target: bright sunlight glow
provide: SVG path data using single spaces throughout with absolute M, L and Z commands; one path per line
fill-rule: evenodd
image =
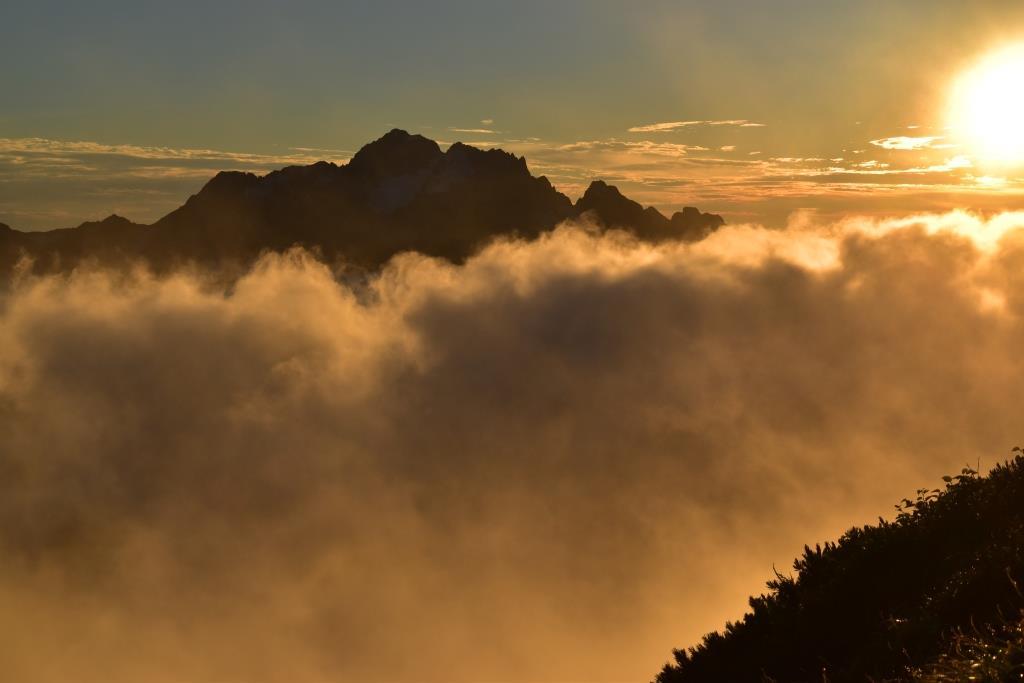
M 981 161 L 1003 165 L 1024 165 L 1024 44 L 1017 44 L 996 52 L 984 58 L 958 78 L 954 85 L 951 106 L 951 125 L 960 142 Z

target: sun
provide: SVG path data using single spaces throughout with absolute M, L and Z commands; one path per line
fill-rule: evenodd
M 1024 165 L 1024 43 L 1009 46 L 990 54 L 966 71 L 955 81 L 951 101 L 950 125 L 959 141 L 980 161 L 1000 165 Z

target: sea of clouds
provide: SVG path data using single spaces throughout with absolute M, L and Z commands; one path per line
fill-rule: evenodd
M 355 282 L 302 252 L 268 256 L 232 283 L 195 269 L 164 277 L 83 268 L 68 276 L 17 275 L 0 293 L 0 640 L 3 679 L 24 683 L 265 683 L 490 681 L 514 683 L 649 680 L 677 648 L 741 615 L 747 597 L 809 544 L 891 513 L 894 502 L 968 464 L 988 468 L 1024 440 L 1020 417 L 1024 386 L 1024 216 L 954 213 L 884 221 L 853 218 L 824 226 L 805 215 L 783 231 L 730 226 L 697 245 L 647 243 L 568 225 L 535 242 L 498 241 L 461 266 L 410 254 L 398 257 L 377 276 Z

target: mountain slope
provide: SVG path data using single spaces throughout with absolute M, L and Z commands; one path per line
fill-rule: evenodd
M 919 490 L 916 501 L 905 500 L 895 521 L 850 530 L 837 542 L 809 549 L 794 563 L 795 577 L 779 575 L 768 584 L 769 593 L 750 600 L 751 612 L 689 650 L 675 652 L 675 661 L 658 674 L 657 683 L 735 682 L 819 682 L 917 680 L 967 680 L 944 677 L 943 670 L 955 671 L 964 654 L 959 647 L 970 634 L 987 633 L 991 642 L 1016 643 L 1014 653 L 1004 646 L 998 657 L 1018 657 L 1020 662 L 999 661 L 1003 669 L 1024 673 L 1019 621 L 1024 600 L 1016 582 L 1024 578 L 1024 457 L 1018 457 L 981 478 L 970 468 L 955 477 L 946 477 L 945 490 Z
M 161 269 L 186 261 L 209 263 L 247 263 L 266 250 L 280 251 L 296 245 L 318 250 L 327 259 L 341 258 L 364 267 L 378 267 L 398 252 L 413 250 L 459 262 L 496 237 L 511 234 L 531 239 L 565 221 L 585 214 L 600 226 L 628 229 L 642 239 L 700 239 L 724 223 L 720 217 L 689 208 L 669 219 L 622 196 L 615 188 L 597 180 L 575 206 L 544 177 L 532 177 L 524 159 L 497 149 L 483 151 L 457 142 L 444 151 L 432 140 L 396 129 L 363 147 L 347 164 L 340 166 L 327 162 L 284 168 L 261 177 L 243 172 L 220 172 L 183 205 L 149 226 L 136 225 L 116 216 L 76 228 L 39 233 L 0 230 L 0 271 L 9 270 L 23 253 L 35 258 L 37 270 L 64 270 L 87 258 L 114 263 L 140 258 Z

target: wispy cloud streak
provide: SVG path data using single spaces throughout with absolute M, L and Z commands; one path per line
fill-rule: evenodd
M 685 128 L 700 126 L 732 126 L 744 128 L 756 128 L 765 127 L 765 124 L 750 121 L 743 119 L 737 119 L 735 120 L 695 120 L 666 122 L 635 126 L 628 129 L 629 133 L 652 133 L 669 132 Z
M 945 139 L 943 136 L 895 136 L 870 141 L 870 144 L 889 150 L 911 150 L 934 149 L 947 149 L 955 146 L 950 144 L 935 144 Z

